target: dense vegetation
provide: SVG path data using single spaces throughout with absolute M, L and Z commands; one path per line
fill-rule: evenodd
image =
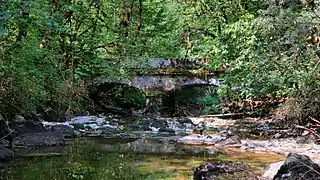
M 142 62 L 149 58 L 158 57 L 194 57 L 205 58 L 209 60 L 208 68 L 215 70 L 224 70 L 222 77 L 224 84 L 218 91 L 224 103 L 283 98 L 289 99 L 283 111 L 303 119 L 309 115 L 316 116 L 320 110 L 319 102 L 320 92 L 319 66 L 318 35 L 320 16 L 318 0 L 172 0 L 125 0 L 121 1 L 107 0 L 9 0 L 1 0 L 0 32 L 0 112 L 4 115 L 21 114 L 26 115 L 34 113 L 42 106 L 50 107 L 67 116 L 77 112 L 85 111 L 88 107 L 86 82 L 95 77 L 103 75 L 113 78 L 120 78 L 132 74 L 127 68 L 131 63 Z

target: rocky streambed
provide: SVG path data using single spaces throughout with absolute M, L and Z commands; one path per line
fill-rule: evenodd
M 187 117 L 175 118 L 149 117 L 133 117 L 127 118 L 87 116 L 79 116 L 71 119 L 65 122 L 47 122 L 13 121 L 9 126 L 13 131 L 12 148 L 16 155 L 23 156 L 60 155 L 61 148 L 49 152 L 46 147 L 62 147 L 62 145 L 69 144 L 80 139 L 92 142 L 91 145 L 97 149 L 97 152 L 104 152 L 122 154 L 134 154 L 138 157 L 144 154 L 152 154 L 157 156 L 157 162 L 161 162 L 159 159 L 166 157 L 172 160 L 177 156 L 182 157 L 186 160 L 192 157 L 198 157 L 197 164 L 192 164 L 192 167 L 188 166 L 190 173 L 196 168 L 202 172 L 209 167 L 219 168 L 222 174 L 233 174 L 233 168 L 237 173 L 244 165 L 242 164 L 236 165 L 233 163 L 227 163 L 228 160 L 242 162 L 250 165 L 251 168 L 243 169 L 240 173 L 247 172 L 243 177 L 256 177 L 272 179 L 278 171 L 283 162 L 270 166 L 269 170 L 264 170 L 269 164 L 285 159 L 285 156 L 291 153 L 304 154 L 311 158 L 314 162 L 319 162 L 318 158 L 320 151 L 320 146 L 314 143 L 314 137 L 306 133 L 301 137 L 287 137 L 291 132 L 284 130 L 275 129 L 276 126 L 270 120 L 264 121 L 257 121 L 257 119 L 249 118 L 236 120 L 211 117 L 191 118 Z M 30 153 L 30 148 L 46 148 L 45 152 L 35 153 L 33 149 Z M 215 164 L 215 163 L 199 165 L 212 160 L 226 163 Z M 145 161 L 139 161 L 140 168 L 147 164 Z M 203 127 L 205 123 L 205 134 L 199 134 Z M 188 162 L 181 159 L 179 161 Z M 257 125 L 253 122 L 259 122 Z M 220 159 L 216 157 L 224 157 Z M 149 163 L 148 167 L 152 167 Z M 207 174 L 204 176 L 212 176 Z

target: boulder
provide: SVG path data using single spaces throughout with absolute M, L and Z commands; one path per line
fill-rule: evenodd
M 53 146 L 57 146 L 64 145 L 64 136 L 56 132 L 39 132 L 37 133 L 26 133 L 14 138 L 12 144 L 13 147 L 23 148 L 32 147 L 38 147 Z
M 51 132 L 55 132 L 61 135 L 65 138 L 73 138 L 77 136 L 77 135 L 74 130 L 74 129 L 69 126 L 63 125 L 53 125 L 55 126 L 51 126 L 50 129 Z
M 14 137 L 27 133 L 45 132 L 48 130 L 43 126 L 44 125 L 40 122 L 30 121 L 13 121 L 9 123 L 9 128 L 13 130 L 12 137 Z
M 284 163 L 280 168 L 277 173 L 274 177 L 273 180 L 297 180 L 306 179 L 311 180 L 320 179 L 320 166 L 312 161 L 308 156 L 290 153 L 287 157 Z
M 244 171 L 248 171 L 249 170 L 249 166 L 245 163 L 239 162 L 208 162 L 206 163 L 201 165 L 195 169 L 194 173 L 193 180 L 210 180 L 217 179 L 219 175 L 232 174 L 238 172 Z

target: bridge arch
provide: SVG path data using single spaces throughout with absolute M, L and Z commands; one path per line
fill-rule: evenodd
M 135 87 L 125 83 L 117 82 L 106 82 L 101 84 L 93 85 L 90 88 L 89 97 L 94 103 L 97 108 L 94 108 L 100 112 L 110 113 L 123 114 L 130 114 L 132 110 L 137 110 L 145 108 L 147 104 L 147 96 L 145 92 Z
M 218 87 L 206 84 L 189 84 L 177 89 L 175 89 L 166 93 L 162 100 L 162 114 L 171 115 L 181 115 L 196 116 L 200 115 L 206 111 L 210 112 L 210 113 L 219 111 L 218 105 L 219 107 L 220 101 L 217 92 Z

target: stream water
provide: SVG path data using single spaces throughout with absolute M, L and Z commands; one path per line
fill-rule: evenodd
M 13 161 L 1 174 L 1 179 L 8 180 L 76 180 L 78 179 L 91 180 L 182 180 L 186 179 L 191 180 L 194 168 L 205 162 L 212 161 L 239 161 L 249 163 L 255 173 L 259 174 L 269 164 L 276 161 L 283 160 L 283 156 L 274 154 L 241 152 L 234 149 L 223 150 L 204 146 L 193 146 L 147 139 L 129 139 L 125 140 L 117 139 L 99 138 L 81 138 L 69 141 L 67 146 L 60 148 L 56 148 L 32 150 L 23 150 L 19 151 L 20 158 Z

